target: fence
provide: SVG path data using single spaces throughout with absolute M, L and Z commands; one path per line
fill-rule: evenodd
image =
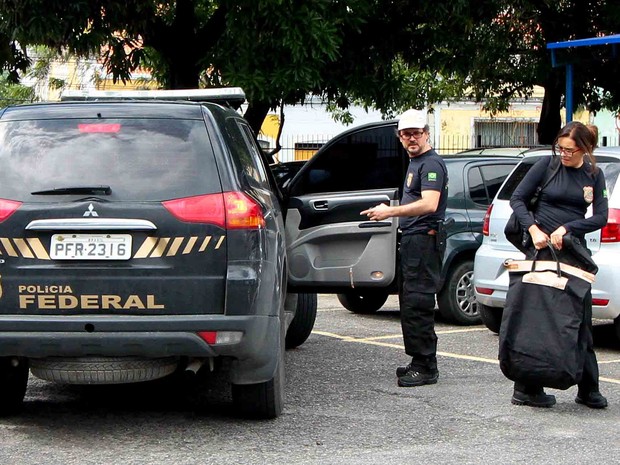
M 478 134 L 474 135 L 446 135 L 433 139 L 432 144 L 439 153 L 446 154 L 452 154 L 475 148 L 494 147 L 521 147 L 526 148 L 538 146 L 536 139 L 532 134 L 525 138 L 508 137 L 504 135 L 489 135 Z M 308 134 L 302 135 L 288 136 L 280 139 L 281 150 L 275 155 L 277 159 L 283 162 L 297 160 L 307 160 L 335 135 Z M 599 146 L 619 146 L 620 142 L 618 133 L 599 135 Z M 276 142 L 263 140 L 264 147 L 274 148 Z

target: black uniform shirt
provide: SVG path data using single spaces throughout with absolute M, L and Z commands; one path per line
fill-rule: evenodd
M 403 194 L 400 205 L 408 204 L 421 199 L 421 192 L 429 189 L 441 192 L 437 210 L 433 213 L 418 216 L 400 217 L 399 223 L 403 234 L 421 233 L 437 227 L 438 222 L 444 220 L 447 204 L 448 178 L 444 160 L 432 149 L 420 156 L 411 158 L 404 182 Z
M 604 173 L 599 169 L 593 174 L 591 164 L 584 159 L 584 164 L 579 168 L 560 166 L 559 170 L 540 194 L 538 203 L 534 216 L 536 223 L 544 233 L 550 234 L 562 225 L 576 237 L 582 237 L 587 233 L 600 229 L 607 223 L 608 211 L 608 201 Z M 510 201 L 510 205 L 516 213 L 521 224 L 529 228 L 534 222 L 526 207 L 538 187 L 544 182 L 551 157 L 546 157 L 536 162 L 515 190 Z M 587 209 L 591 204 L 593 208 L 593 215 L 585 219 Z

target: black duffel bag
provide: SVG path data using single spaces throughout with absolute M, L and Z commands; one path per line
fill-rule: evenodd
M 507 260 L 505 264 L 509 271 L 510 282 L 499 335 L 499 354 L 500 368 L 507 378 L 526 385 L 535 385 L 560 389 L 566 389 L 577 384 L 581 379 L 586 352 L 586 326 L 583 322 L 586 299 L 591 299 L 591 284 L 594 280 L 594 275 L 578 268 L 560 262 L 554 254 L 554 260 Z

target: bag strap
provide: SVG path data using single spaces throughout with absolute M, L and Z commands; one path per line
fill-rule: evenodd
M 595 275 L 574 266 L 563 263 L 560 262 L 560 268 L 562 272 L 581 279 L 592 284 L 595 280 Z M 506 269 L 510 272 L 532 272 L 532 260 L 522 260 L 506 259 L 503 264 Z M 557 271 L 557 262 L 551 261 L 538 260 L 536 263 L 536 272 L 545 271 Z
M 555 176 L 559 172 L 561 165 L 560 156 L 552 155 L 547 168 L 545 180 L 543 182 L 537 189 L 536 194 L 538 195 L 550 182 Z M 550 166 L 555 163 L 555 167 Z
M 556 263 L 556 273 L 558 277 L 561 277 L 561 264 L 555 251 L 550 241 L 551 240 L 547 240 L 547 245 L 551 253 L 552 257 Z M 537 248 L 536 250 L 532 261 L 531 272 L 535 272 L 536 270 L 536 266 L 538 254 L 539 250 Z

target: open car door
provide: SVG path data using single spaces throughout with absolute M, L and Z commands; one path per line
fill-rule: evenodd
M 398 195 L 398 189 L 341 193 L 312 194 L 291 198 L 287 212 L 286 229 L 287 252 L 289 263 L 289 285 L 294 288 L 298 287 L 309 288 L 325 291 L 333 288 L 334 292 L 345 289 L 388 286 L 395 278 L 396 242 L 398 222 L 394 217 L 380 222 L 367 220 L 360 212 L 381 203 L 394 204 Z
M 397 204 L 399 197 L 399 187 L 402 183 L 406 161 L 396 138 L 394 123 L 385 122 L 348 131 L 332 140 L 314 155 L 291 181 L 286 196 L 286 237 L 290 287 L 299 292 L 315 292 L 338 293 L 356 289 L 388 287 L 396 280 L 396 263 L 398 218 L 391 218 L 380 222 L 370 221 L 359 213 L 380 203 Z

